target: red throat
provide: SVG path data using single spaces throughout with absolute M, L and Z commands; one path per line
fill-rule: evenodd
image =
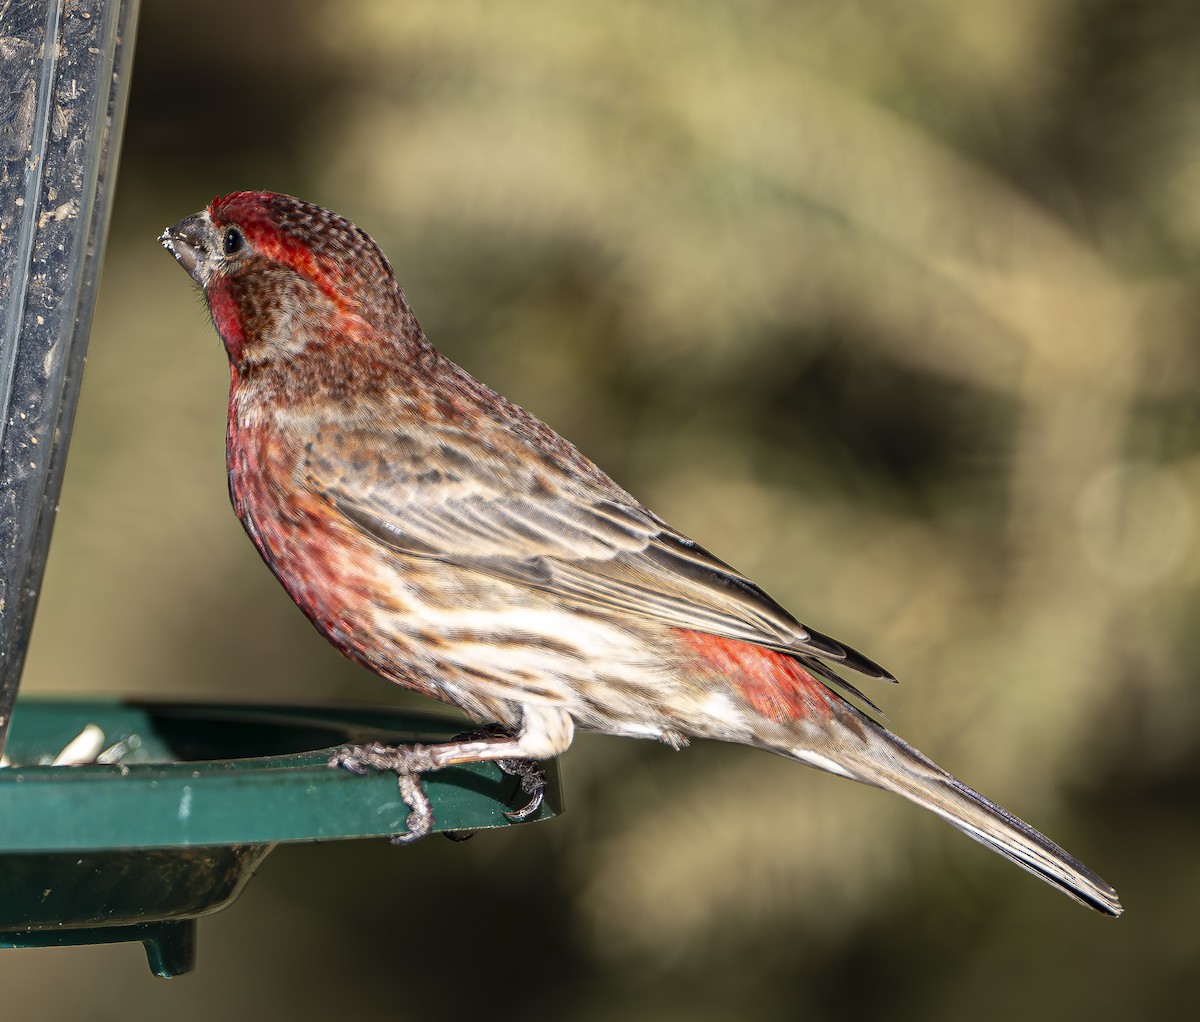
M 231 292 L 227 278 L 218 275 L 210 284 L 207 295 L 208 306 L 215 327 L 224 344 L 231 363 L 235 363 L 240 359 L 245 340 L 245 334 L 240 310 Z
M 833 716 L 836 695 L 804 668 L 798 660 L 785 654 L 748 643 L 696 631 L 672 629 L 691 653 L 702 662 L 705 668 L 733 686 L 757 714 L 782 724 L 802 718 L 824 720 Z

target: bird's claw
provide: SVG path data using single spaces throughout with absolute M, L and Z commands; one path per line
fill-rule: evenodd
M 522 822 L 531 818 L 539 811 L 544 801 L 547 778 L 544 768 L 534 760 L 504 759 L 496 761 L 499 767 L 505 774 L 519 778 L 519 787 L 529 798 L 525 806 L 517 810 L 505 811 L 504 815 L 513 822 Z
M 431 803 L 423 788 L 420 775 L 415 773 L 403 773 L 398 775 L 398 784 L 402 800 L 409 807 L 410 812 L 406 820 L 406 832 L 392 835 L 390 839 L 393 844 L 404 845 L 412 843 L 428 835 L 435 824 Z
M 513 823 L 521 823 L 536 815 L 544 801 L 544 793 L 547 781 L 544 769 L 535 761 L 511 759 L 496 760 L 497 765 L 505 775 L 520 777 L 520 789 L 529 796 L 529 802 L 519 810 L 503 811 L 503 815 Z M 468 840 L 474 836 L 475 831 L 446 831 L 443 835 L 452 841 L 459 842 Z

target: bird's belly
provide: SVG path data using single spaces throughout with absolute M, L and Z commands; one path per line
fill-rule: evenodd
M 568 710 L 580 726 L 616 734 L 676 740 L 676 724 L 661 712 L 681 682 L 671 664 L 642 630 L 557 604 L 544 595 L 460 566 L 396 552 L 341 521 L 331 521 L 309 509 L 292 508 L 290 514 L 243 520 L 249 534 L 289 594 L 318 630 L 344 655 L 389 680 L 454 705 L 472 717 L 518 728 L 525 705 L 555 706 Z

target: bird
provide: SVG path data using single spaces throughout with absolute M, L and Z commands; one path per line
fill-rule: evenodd
M 427 340 L 384 253 L 369 235 L 336 212 L 268 190 L 227 193 L 164 231 L 159 239 L 201 291 L 230 367 L 226 458 L 231 504 L 253 543 L 294 602 L 339 652 L 388 681 L 450 705 L 486 728 L 445 742 L 411 746 L 368 745 L 342 750 L 330 762 L 354 770 L 393 769 L 409 809 L 406 837 L 420 837 L 434 824 L 421 776 L 452 764 L 491 761 L 520 776 L 534 809 L 543 781 L 533 763 L 565 753 L 577 730 L 662 741 L 678 749 L 695 738 L 745 744 L 905 797 L 1086 906 L 1113 917 L 1124 911 L 1113 886 L 1049 839 L 939 766 L 880 724 L 875 705 L 845 675 L 894 682 L 892 674 L 851 647 L 802 624 L 760 586 L 656 515 L 550 427 L 462 370 Z

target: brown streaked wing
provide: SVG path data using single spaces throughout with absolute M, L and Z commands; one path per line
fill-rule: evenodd
M 671 627 L 702 631 L 798 655 L 824 658 L 868 676 L 894 680 L 889 672 L 854 650 L 804 626 L 754 583 L 664 522 L 602 474 L 588 479 L 564 469 L 554 472 L 542 460 L 538 472 L 552 471 L 551 485 L 535 483 L 533 472 L 518 455 L 456 431 L 451 439 L 434 435 L 426 440 L 397 433 L 387 461 L 353 456 L 364 444 L 375 448 L 381 436 L 365 432 L 328 438 L 320 435 L 307 448 L 305 463 L 308 484 L 360 530 L 396 550 L 477 570 L 554 596 L 561 601 L 657 621 Z M 473 468 L 468 478 L 463 470 L 465 448 L 470 448 Z

